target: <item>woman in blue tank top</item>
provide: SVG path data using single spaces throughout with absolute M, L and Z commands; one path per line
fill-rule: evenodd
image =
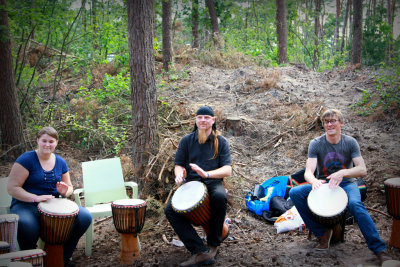
M 40 233 L 40 215 L 37 206 L 40 202 L 57 197 L 69 197 L 73 192 L 73 188 L 70 177 L 68 167 L 64 159 L 53 152 L 58 144 L 58 133 L 53 127 L 45 127 L 39 131 L 37 138 L 37 149 L 35 150 L 26 152 L 19 156 L 13 166 L 9 175 L 8 192 L 12 196 L 11 213 L 19 214 L 17 239 L 21 250 L 35 249 Z M 83 207 L 79 207 L 80 211 L 77 217 L 69 239 L 64 245 L 64 266 L 74 266 L 71 258 L 73 253 L 80 238 L 91 224 L 92 217 L 89 211 Z

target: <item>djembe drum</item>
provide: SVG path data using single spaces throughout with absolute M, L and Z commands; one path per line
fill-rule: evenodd
M 0 254 L 2 254 L 9 253 L 10 251 L 10 247 L 9 243 L 4 241 L 0 241 Z
M 175 212 L 182 214 L 191 221 L 191 223 L 197 226 L 201 225 L 207 235 L 209 234 L 209 223 L 211 216 L 210 200 L 206 186 L 202 183 L 198 181 L 192 181 L 182 184 L 176 191 L 173 196 L 171 200 L 171 205 Z M 222 240 L 225 240 L 229 234 L 229 227 L 225 222 L 223 225 Z
M 315 220 L 326 227 L 333 230 L 332 238 L 331 239 L 331 243 L 336 243 L 340 241 L 344 242 L 345 215 L 346 213 L 348 202 L 348 197 L 345 191 L 341 187 L 337 187 L 330 189 L 328 184 L 323 184 L 320 188 L 311 191 L 307 199 L 307 203 L 310 210 L 313 215 Z
M 115 201 L 111 204 L 114 225 L 116 229 L 121 235 L 121 245 L 120 264 L 125 265 L 132 265 L 134 261 L 140 257 L 140 250 L 139 246 L 138 235 L 141 231 L 144 225 L 146 209 L 147 205 L 146 201 L 139 199 L 123 199 Z
M 16 214 L 2 214 L 4 215 L 0 215 L 0 240 L 5 241 L 10 245 L 10 252 L 16 251 L 17 241 L 17 236 L 18 224 L 19 216 Z
M 35 267 L 42 267 L 46 265 L 44 265 L 46 254 L 46 252 L 41 249 L 32 249 L 28 250 L 23 250 L 0 255 L 0 260 L 7 259 L 11 262 L 15 262 L 19 263 L 23 262 L 28 263 L 32 266 Z M 0 266 L 2 266 L 1 263 Z
M 46 262 L 46 266 L 59 266 L 63 267 L 64 265 L 63 244 L 68 240 L 76 218 L 79 212 L 79 206 L 74 202 L 64 198 L 55 198 L 39 203 L 38 208 L 40 215 L 40 236 L 43 241 L 45 241 L 45 250 L 47 253 Z
M 400 178 L 391 178 L 384 181 L 384 185 L 386 198 L 387 209 L 389 214 L 393 216 L 392 225 L 392 229 L 389 244 L 390 245 L 397 248 L 400 248 Z

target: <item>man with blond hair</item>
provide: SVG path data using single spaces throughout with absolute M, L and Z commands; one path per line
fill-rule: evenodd
M 307 198 L 311 190 L 318 190 L 323 183 L 328 183 L 330 188 L 334 188 L 339 186 L 344 189 L 348 197 L 348 207 L 350 212 L 354 217 L 357 222 L 370 250 L 376 255 L 381 264 L 385 261 L 391 259 L 386 252 L 386 246 L 383 240 L 381 239 L 374 223 L 368 212 L 361 201 L 361 196 L 357 184 L 354 182 L 356 178 L 365 176 L 367 171 L 363 157 L 361 155 L 359 144 L 353 137 L 343 134 L 341 130 L 344 124 L 343 114 L 338 110 L 334 109 L 328 109 L 320 116 L 325 130 L 325 134 L 312 140 L 309 145 L 308 150 L 308 158 L 306 163 L 305 178 L 309 184 L 304 185 L 293 188 L 290 192 L 290 197 L 300 214 L 306 225 L 314 234 L 319 239 L 314 249 L 321 250 L 325 250 L 329 249 L 330 241 L 332 236 L 333 230 L 327 228 L 315 220 L 307 204 Z

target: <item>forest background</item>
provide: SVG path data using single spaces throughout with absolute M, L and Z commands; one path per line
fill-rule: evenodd
M 164 119 L 171 116 L 173 104 L 159 92 L 171 89 L 171 82 L 188 77 L 186 69 L 175 67 L 185 64 L 185 58 L 192 57 L 205 64 L 223 68 L 236 68 L 243 65 L 254 64 L 265 68 L 296 64 L 321 72 L 335 68 L 342 68 L 350 64 L 360 64 L 382 70 L 382 74 L 378 77 L 375 91 L 364 90 L 362 100 L 353 104 L 359 114 L 369 115 L 377 108 L 385 112 L 398 109 L 399 101 L 398 79 L 399 73 L 399 46 L 397 16 L 399 4 L 396 0 L 380 1 L 325 1 L 317 0 L 293 1 L 184 1 L 132 1 L 138 8 L 131 13 L 127 12 L 129 6 L 126 2 L 118 1 L 7 1 L 2 0 L 2 24 L 2 73 L 2 81 L 1 129 L 2 159 L 12 160 L 28 147 L 35 147 L 34 134 L 45 125 L 51 125 L 60 130 L 62 142 L 69 147 L 92 153 L 98 158 L 132 153 L 136 179 L 140 180 L 148 163 L 160 150 L 159 134 L 154 132 L 165 133 Z M 143 24 L 138 23 L 135 27 L 142 27 L 147 20 L 151 28 L 147 28 L 144 50 L 129 44 L 140 38 L 128 40 L 128 26 L 129 14 L 144 17 Z M 133 67 L 142 55 L 148 68 L 142 72 Z M 138 140 L 137 128 L 149 128 L 143 140 Z M 141 77 L 151 85 L 138 87 L 134 82 Z M 144 104 L 151 104 L 152 110 L 146 114 Z M 180 121 L 189 119 L 181 114 L 174 114 Z M 144 53 L 150 47 L 150 56 L 156 61 Z M 390 86 L 386 88 L 383 84 L 388 82 Z

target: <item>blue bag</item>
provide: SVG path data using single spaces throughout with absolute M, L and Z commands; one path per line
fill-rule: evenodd
M 270 201 L 272 197 L 279 196 L 284 197 L 286 192 L 287 183 L 288 183 L 289 176 L 276 176 L 278 177 L 273 177 L 267 180 L 260 185 L 256 187 L 255 193 L 250 192 L 246 194 L 245 199 L 247 208 L 251 211 L 258 215 L 262 216 L 264 211 L 269 211 L 269 207 Z

